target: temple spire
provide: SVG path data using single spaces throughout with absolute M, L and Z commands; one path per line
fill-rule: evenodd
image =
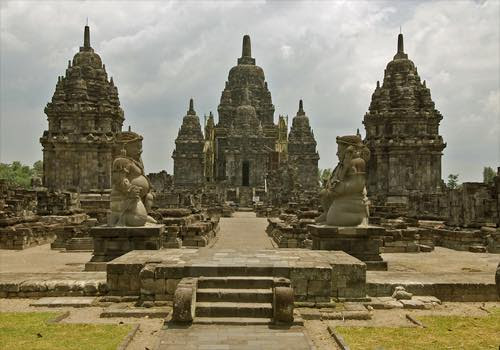
M 408 57 L 408 56 L 404 51 L 404 47 L 403 34 L 401 33 L 399 34 L 398 34 L 397 53 L 395 54 L 394 59 L 407 59 Z
M 90 48 L 90 29 L 88 25 L 86 25 L 84 31 L 84 48 Z
M 189 109 L 187 113 L 189 115 L 196 115 L 196 112 L 194 110 L 194 105 L 193 98 L 191 98 L 189 104 Z
M 244 35 L 243 39 L 242 50 L 242 57 L 251 57 L 251 45 L 250 36 L 248 35 Z
M 299 109 L 297 113 L 297 115 L 305 115 L 305 113 L 303 109 L 303 102 L 301 98 L 299 101 Z
M 242 48 L 242 54 L 241 58 L 238 59 L 238 64 L 255 65 L 255 60 L 256 59 L 252 58 L 251 51 L 251 45 L 250 36 L 248 35 L 244 35 L 243 39 Z
M 397 53 L 399 53 L 404 54 L 404 49 L 403 34 L 401 33 L 399 34 L 398 35 L 398 40 Z

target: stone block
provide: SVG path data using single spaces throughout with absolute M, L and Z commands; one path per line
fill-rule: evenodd
M 294 308 L 294 293 L 292 288 L 288 287 L 274 287 L 273 304 L 273 316 L 274 322 L 283 323 L 292 323 L 294 318 L 293 314 Z
M 331 294 L 331 282 L 329 281 L 309 280 L 311 281 L 308 281 L 307 293 L 308 295 L 319 296 L 330 296 Z

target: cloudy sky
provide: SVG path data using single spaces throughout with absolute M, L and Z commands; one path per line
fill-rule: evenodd
M 420 75 L 430 89 L 437 108 L 445 116 L 439 129 L 447 144 L 443 158 L 443 179 L 451 173 L 459 173 L 461 181 L 481 181 L 483 166 L 500 166 L 500 118 L 499 55 L 500 1 L 444 1 L 440 2 L 376 1 L 185 1 L 181 2 L 85 1 L 36 2 L 1 1 L 0 74 L 0 162 L 18 160 L 31 164 L 42 157 L 39 139 L 48 124 L 42 110 L 53 94 L 58 75 L 63 75 L 67 64 L 83 41 L 83 29 L 87 16 L 91 30 L 91 45 L 101 57 L 118 88 L 126 119 L 124 127 L 130 126 L 145 137 L 143 158 L 148 172 L 173 169 L 171 156 L 175 138 L 190 97 L 194 98 L 198 116 L 216 110 L 229 71 L 241 54 L 241 41 L 244 34 L 251 35 L 253 56 L 264 70 L 276 109 L 275 120 L 280 113 L 294 117 L 301 97 L 317 138 L 321 168 L 332 167 L 336 164 L 334 136 L 352 133 L 359 127 L 363 135 L 362 118 L 368 107 L 377 80 L 382 80 L 384 69 L 395 53 L 397 37 L 401 25 L 405 38 L 405 50 L 417 66 Z

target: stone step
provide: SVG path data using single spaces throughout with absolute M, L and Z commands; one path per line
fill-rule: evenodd
M 274 283 L 274 277 L 244 276 L 228 276 L 226 277 L 200 277 L 198 280 L 198 289 L 210 288 L 229 289 L 263 289 L 272 288 Z
M 93 238 L 91 237 L 80 237 L 78 238 L 73 238 L 69 240 L 66 244 L 66 250 L 71 251 L 93 251 Z
M 212 302 L 196 302 L 196 309 L 195 313 L 196 317 L 236 317 L 259 318 L 273 318 L 273 307 L 271 303 L 256 303 Z
M 263 289 L 242 289 L 244 288 L 236 289 L 212 288 L 197 289 L 196 300 L 200 302 L 248 302 L 267 303 L 271 303 L 273 299 L 273 293 L 271 288 Z
M 270 318 L 258 318 L 236 317 L 195 317 L 192 324 L 200 324 L 209 325 L 213 324 L 224 325 L 272 325 L 274 321 Z

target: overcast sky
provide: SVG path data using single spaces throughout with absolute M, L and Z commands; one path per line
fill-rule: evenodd
M 481 181 L 483 166 L 500 167 L 500 152 L 499 1 L 446 1 L 440 2 L 364 1 L 251 1 L 115 2 L 85 1 L 37 2 L 1 1 L 0 162 L 18 160 L 30 164 L 43 158 L 39 138 L 48 125 L 43 109 L 53 94 L 58 75 L 64 75 L 67 64 L 83 43 L 83 27 L 88 16 L 91 29 L 91 45 L 100 56 L 118 88 L 121 103 L 125 113 L 124 129 L 129 125 L 145 137 L 143 158 L 147 172 L 173 169 L 172 153 L 175 139 L 190 98 L 194 98 L 196 112 L 200 116 L 216 111 L 229 70 L 240 56 L 242 36 L 249 33 L 252 41 L 252 54 L 264 71 L 276 110 L 275 121 L 280 113 L 294 117 L 298 108 L 298 100 L 302 98 L 318 143 L 321 168 L 332 167 L 336 164 L 334 136 L 355 133 L 357 127 L 364 136 L 362 120 L 368 108 L 377 80 L 382 80 L 384 69 L 396 52 L 397 36 L 401 25 L 405 40 L 405 50 L 417 66 L 421 79 L 426 80 L 437 109 L 443 114 L 440 132 L 448 146 L 444 150 L 442 174 L 459 173 L 461 181 Z

